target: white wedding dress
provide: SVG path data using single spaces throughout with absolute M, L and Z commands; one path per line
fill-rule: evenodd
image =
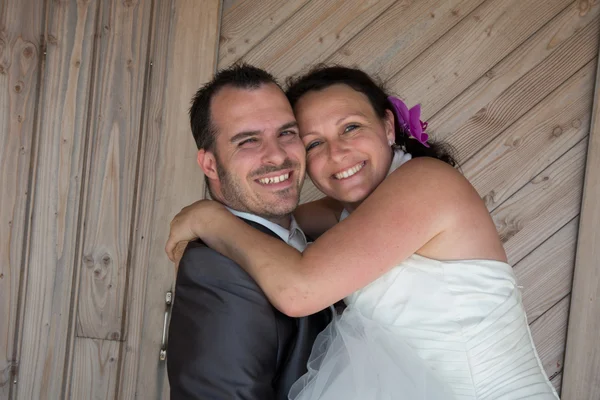
M 295 400 L 361 400 L 524 399 L 559 399 L 547 377 L 534 347 L 521 297 L 511 266 L 500 261 L 480 260 L 438 261 L 415 254 L 375 281 L 346 298 L 347 307 L 317 338 L 310 357 L 307 373 L 292 386 L 289 398 Z M 399 151 L 394 158 L 392 170 L 411 157 Z

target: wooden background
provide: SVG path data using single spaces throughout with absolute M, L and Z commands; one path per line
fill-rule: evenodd
M 174 271 L 163 250 L 170 219 L 180 208 L 203 196 L 203 179 L 195 162 L 196 152 L 186 113 L 193 93 L 214 74 L 220 15 L 220 1 L 172 0 L 3 0 L 0 4 L 0 142 L 1 188 L 0 205 L 0 399 L 141 399 L 166 398 L 168 389 L 164 364 L 159 359 L 165 309 L 165 293 L 173 288 Z
M 186 114 L 192 94 L 218 68 L 243 60 L 265 68 L 281 78 L 298 73 L 319 61 L 360 67 L 384 80 L 390 89 L 410 105 L 420 103 L 433 135 L 454 145 L 464 172 L 488 204 L 521 285 L 533 336 L 546 371 L 557 388 L 561 387 L 566 333 L 600 35 L 600 0 L 367 0 L 172 0 L 1 0 L 0 5 L 0 225 L 0 399 L 100 399 L 167 398 L 164 363 L 158 360 L 165 308 L 164 296 L 173 286 L 173 271 L 163 251 L 170 218 L 184 205 L 200 197 L 203 190 Z M 320 195 L 308 182 L 302 194 L 303 202 Z

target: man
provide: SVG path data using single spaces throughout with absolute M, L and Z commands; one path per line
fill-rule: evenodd
M 168 370 L 172 399 L 286 399 L 290 387 L 306 370 L 306 363 L 316 336 L 329 322 L 330 314 L 325 311 L 308 317 L 295 319 L 282 314 L 271 305 L 259 287 L 239 265 L 197 241 L 189 244 L 184 253 L 179 266 L 175 297 L 169 331 Z M 190 113 L 192 131 L 198 147 L 198 163 L 203 171 L 212 198 L 224 204 L 235 214 L 257 229 L 280 239 L 301 251 L 306 247 L 306 238 L 295 222 L 291 213 L 297 206 L 305 172 L 305 152 L 291 106 L 273 77 L 264 71 L 248 65 L 238 65 L 218 73 L 213 80 L 199 90 L 194 98 Z

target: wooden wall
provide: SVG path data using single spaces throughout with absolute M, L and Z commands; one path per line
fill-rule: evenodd
M 1 187 L 0 206 L 0 399 L 166 398 L 167 386 L 164 363 L 159 360 L 165 308 L 165 293 L 173 287 L 173 269 L 163 250 L 170 219 L 183 205 L 202 197 L 203 181 L 196 159 L 186 111 L 194 91 L 214 74 L 221 2 L 214 0 L 110 0 L 68 1 L 6 0 L 0 5 L 0 142 Z
M 158 360 L 165 309 L 164 296 L 173 286 L 173 270 L 163 251 L 170 218 L 184 205 L 200 197 L 203 189 L 186 115 L 192 93 L 219 68 L 241 59 L 265 68 L 281 78 L 304 71 L 317 61 L 358 66 L 377 76 L 409 104 L 421 103 L 435 138 L 454 144 L 464 172 L 487 202 L 521 285 L 532 332 L 545 368 L 557 389 L 561 386 L 567 326 L 600 35 L 600 0 L 366 0 L 223 0 L 150 0 L 3 0 L 0 5 L 0 399 L 134 399 L 168 398 L 164 363 Z M 309 182 L 302 193 L 303 202 L 321 196 Z M 596 326 L 588 318 L 581 327 Z
M 454 145 L 463 171 L 486 201 L 523 289 L 523 298 L 534 338 L 545 368 L 554 385 L 560 390 L 584 172 L 600 34 L 600 2 L 596 0 L 448 0 L 382 0 L 362 1 L 308 0 L 278 1 L 224 0 L 221 34 L 219 68 L 241 59 L 265 68 L 280 78 L 300 73 L 316 62 L 337 63 L 359 67 L 383 80 L 390 89 L 411 105 L 420 103 L 434 137 Z M 310 182 L 303 191 L 303 201 L 320 197 Z

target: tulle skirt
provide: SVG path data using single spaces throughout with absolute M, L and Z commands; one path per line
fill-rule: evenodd
M 292 385 L 289 395 L 289 400 L 392 400 L 445 400 L 453 398 L 450 390 L 403 339 L 391 329 L 375 322 L 365 317 L 352 307 L 348 307 L 342 314 L 337 316 L 317 338 L 308 362 L 308 372 Z

